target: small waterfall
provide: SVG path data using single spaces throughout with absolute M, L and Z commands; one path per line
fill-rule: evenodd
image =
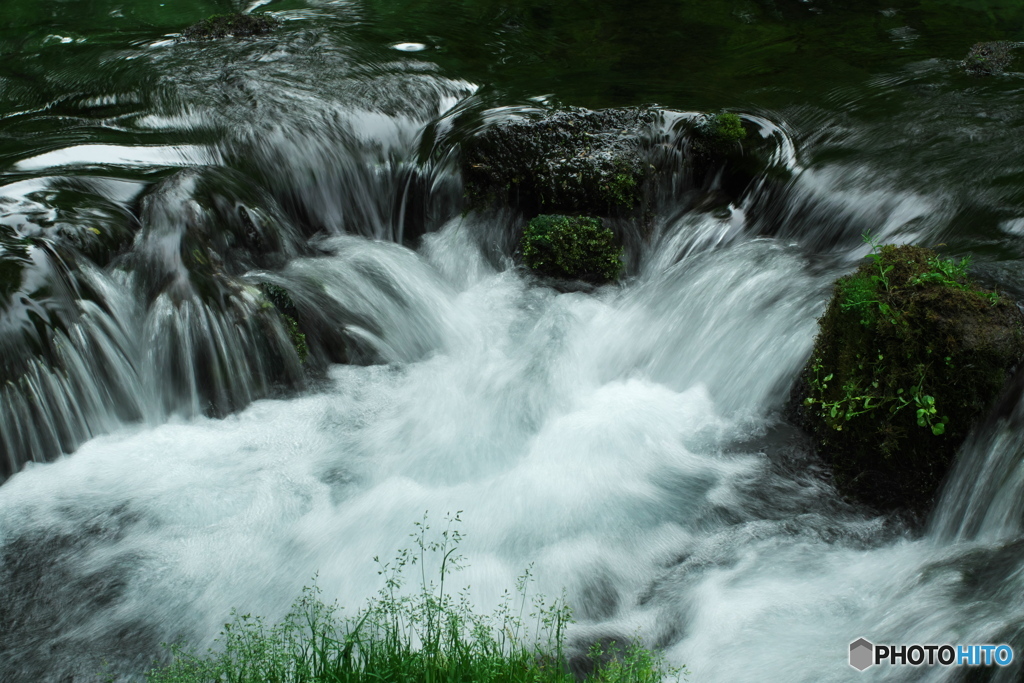
M 373 320 L 380 305 L 393 300 L 414 311 L 430 310 L 413 284 L 403 285 L 402 268 L 418 268 L 404 250 L 365 253 L 362 240 L 341 237 L 309 242 L 311 233 L 354 234 L 397 242 L 421 235 L 431 221 L 447 220 L 458 188 L 448 161 L 420 163 L 421 120 L 404 116 L 349 112 L 347 117 L 325 118 L 323 128 L 297 126 L 252 140 L 228 142 L 218 156 L 256 169 L 253 177 L 224 166 L 196 166 L 176 172 L 139 194 L 55 177 L 27 188 L 37 198 L 41 188 L 75 187 L 78 192 L 112 195 L 138 215 L 132 240 L 112 248 L 46 237 L 37 246 L 21 247 L 16 234 L 39 235 L 67 212 L 27 202 L 13 216 L 32 215 L 36 232 L 16 232 L 9 247 L 25 250 L 30 275 L 23 277 L 25 294 L 11 300 L 23 309 L 6 312 L 3 343 L 18 351 L 5 354 L 5 400 L 0 412 L 0 481 L 27 463 L 74 451 L 83 441 L 140 419 L 154 425 L 172 416 L 225 415 L 245 407 L 253 400 L 304 385 L 307 374 L 321 372 L 327 361 L 411 361 L 440 346 L 443 335 L 429 316 L 410 329 L 407 319 Z M 292 291 L 296 321 L 286 322 L 260 288 L 268 283 Z M 80 215 L 76 230 L 87 235 L 113 233 L 108 212 Z M 299 325 L 310 345 L 310 362 L 303 367 L 294 345 L 292 324 Z M 441 111 L 456 101 L 446 94 L 439 105 Z M 345 252 L 348 258 L 314 257 Z
M 1020 438 L 1024 424 L 1024 403 L 1021 392 L 1020 377 L 1009 389 L 1005 405 L 998 409 L 988 422 L 979 426 L 960 450 L 956 465 L 948 477 L 946 485 L 931 520 L 930 531 L 937 540 L 947 543 L 966 542 L 1000 543 L 1018 539 L 1024 529 L 1024 446 Z
M 0 409 L 1 477 L 17 471 L 25 461 L 45 461 L 59 454 L 72 452 L 81 442 L 131 421 L 160 422 L 170 415 L 225 414 L 269 393 L 274 385 L 298 386 L 304 376 L 287 330 L 256 289 L 236 281 L 251 266 L 279 264 L 298 253 L 299 237 L 265 196 L 255 198 L 226 172 L 189 170 L 165 180 L 143 199 L 140 225 L 134 244 L 105 270 L 95 266 L 85 254 L 66 245 L 32 248 L 39 266 L 21 278 L 21 293 L 11 299 L 25 311 L 7 311 L 4 401 Z M 262 250 L 259 260 L 250 253 L 253 242 Z M 59 249 L 70 249 L 65 260 L 59 256 Z
M 45 461 L 57 454 L 73 452 L 80 444 L 95 435 L 105 433 L 126 420 L 137 420 L 145 413 L 134 345 L 119 319 L 93 301 L 79 300 L 79 318 L 65 328 L 55 330 L 51 341 L 53 352 L 52 359 L 32 358 L 21 372 L 0 390 L 0 440 L 4 456 L 0 461 L 0 476 L 17 472 L 26 461 Z M 92 272 L 92 277 L 99 281 L 102 275 Z

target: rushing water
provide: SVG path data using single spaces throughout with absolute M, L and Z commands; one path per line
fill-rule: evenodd
M 596 639 L 639 637 L 703 681 L 961 680 L 965 673 L 939 667 L 851 670 L 845 660 L 855 638 L 894 643 L 1010 643 L 1024 657 L 1024 409 L 1019 382 L 968 442 L 924 531 L 842 502 L 806 439 L 782 417 L 790 385 L 808 355 L 830 283 L 865 253 L 861 232 L 975 254 L 978 273 L 1024 298 L 1024 102 L 1018 73 L 978 80 L 962 73 L 955 62 L 978 39 L 1023 39 L 1020 10 L 973 2 L 834 3 L 770 2 L 707 3 L 706 14 L 673 2 L 598 3 L 586 13 L 546 3 L 254 2 L 284 19 L 284 27 L 262 39 L 176 44 L 174 31 L 231 3 L 144 0 L 13 2 L 0 35 L 0 222 L 5 250 L 22 268 L 0 326 L 5 383 L 0 396 L 0 493 L 0 681 L 86 681 L 103 669 L 136 677 L 175 639 L 207 647 L 233 608 L 279 618 L 314 575 L 326 596 L 354 608 L 380 588 L 374 557 L 392 558 L 426 510 L 433 525 L 461 510 L 468 567 L 458 578 L 487 610 L 531 563 L 540 592 L 567 595 L 578 621 L 570 636 L 579 649 Z M 555 100 L 592 106 L 658 103 L 664 113 L 653 147 L 691 110 L 732 106 L 775 148 L 773 163 L 791 179 L 758 185 L 726 210 L 694 211 L 672 191 L 661 199 L 649 234 L 626 234 L 628 272 L 621 285 L 559 293 L 513 265 L 518 216 L 462 213 L 457 141 L 490 121 Z M 308 335 L 312 358 L 302 366 L 287 331 L 259 293 L 267 282 L 288 289 Z M 1016 666 L 973 673 L 1000 681 L 1019 680 Z

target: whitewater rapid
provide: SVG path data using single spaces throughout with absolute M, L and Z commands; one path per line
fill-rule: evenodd
M 882 670 L 857 675 L 846 663 L 848 642 L 864 635 L 878 642 L 985 642 L 1020 622 L 1022 594 L 990 582 L 973 585 L 964 577 L 999 554 L 1000 543 L 953 545 L 911 533 L 837 500 L 804 441 L 779 418 L 791 380 L 808 354 L 832 272 L 811 268 L 799 249 L 772 239 L 742 239 L 708 252 L 689 249 L 702 233 L 730 230 L 727 219 L 706 218 L 689 242 L 664 225 L 664 239 L 627 282 L 588 293 L 560 293 L 507 264 L 487 259 L 479 217 L 454 219 L 416 250 L 360 237 L 332 238 L 319 256 L 297 259 L 277 275 L 303 307 L 325 301 L 374 321 L 377 333 L 352 329 L 387 362 L 366 366 L 333 366 L 324 382 L 290 398 L 260 400 L 225 419 L 173 418 L 165 424 L 125 426 L 50 464 L 31 464 L 0 488 L 0 541 L 7 551 L 30 548 L 50 566 L 35 585 L 8 574 L 8 587 L 48 591 L 14 606 L 22 639 L 16 664 L 30 670 L 83 669 L 93 648 L 135 672 L 150 662 L 158 642 L 183 639 L 205 649 L 233 609 L 279 619 L 313 577 L 326 598 L 354 610 L 382 587 L 374 557 L 393 558 L 426 512 L 430 525 L 443 528 L 445 515 L 461 512 L 467 567 L 453 580 L 488 611 L 531 565 L 538 593 L 566 596 L 578 619 L 569 636 L 581 649 L 597 637 L 640 638 L 703 681 L 877 679 Z M 940 681 L 944 672 L 921 670 L 913 676 Z M 1005 580 L 1019 586 L 1019 571 L 1007 569 Z

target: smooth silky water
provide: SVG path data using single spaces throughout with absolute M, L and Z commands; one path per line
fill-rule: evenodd
M 1021 13 L 976 3 L 899 3 L 850 9 L 842 3 L 707 3 L 706 13 L 673 2 L 601 3 L 585 13 L 543 3 L 255 2 L 123 0 L 14 2 L 0 36 L 0 221 L 17 235 L 125 234 L 103 268 L 84 255 L 74 268 L 34 246 L 26 274 L 69 284 L 5 312 L 3 339 L 16 338 L 33 309 L 62 320 L 58 372 L 5 340 L 4 363 L 21 363 L 21 379 L 0 389 L 4 472 L 15 472 L 0 488 L 0 681 L 87 681 L 105 670 L 134 681 L 176 640 L 206 649 L 234 609 L 278 619 L 311 581 L 352 612 L 382 586 L 373 557 L 394 558 L 425 513 L 435 530 L 459 510 L 468 567 L 452 580 L 488 611 L 531 565 L 537 592 L 566 596 L 577 618 L 569 642 L 580 652 L 595 640 L 639 638 L 701 681 L 959 680 L 964 673 L 942 667 L 851 669 L 845 661 L 851 640 L 900 643 L 1011 642 L 1024 657 L 1024 419 L 1016 385 L 967 444 L 924 528 L 842 502 L 806 438 L 783 418 L 790 386 L 808 356 L 831 283 L 867 252 L 860 233 L 974 254 L 979 274 L 1024 297 L 1022 82 L 1013 74 L 987 80 L 962 75 L 955 63 L 977 39 L 1021 39 Z M 711 215 L 662 200 L 648 235 L 629 235 L 624 282 L 583 292 L 559 292 L 513 265 L 517 216 L 463 213 L 453 149 L 485 120 L 555 101 L 592 106 L 659 104 L 669 121 L 697 109 L 735 108 L 776 147 L 774 162 L 793 176 L 783 189 L 754 188 L 742 201 Z M 215 307 L 182 258 L 181 240 L 237 223 L 273 246 L 267 261 L 224 255 L 235 285 Z M 307 374 L 287 352 L 287 331 L 262 317 L 258 283 L 285 286 L 309 329 L 346 343 L 351 361 Z M 278 13 L 284 26 L 268 38 L 175 44 L 173 33 L 212 12 L 256 7 Z M 984 674 L 1000 681 L 1018 680 L 1017 665 Z

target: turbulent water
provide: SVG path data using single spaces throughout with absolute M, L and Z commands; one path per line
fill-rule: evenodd
M 455 36 L 391 35 L 367 6 L 326 1 L 270 4 L 285 25 L 266 39 L 176 43 L 156 3 L 110 4 L 75 33 L 54 9 L 2 35 L 18 66 L 0 73 L 0 216 L 6 253 L 20 255 L 25 267 L 0 325 L 6 379 L 0 409 L 4 482 L 0 494 L 0 681 L 86 681 L 105 670 L 133 681 L 176 639 L 208 647 L 233 608 L 278 619 L 313 576 L 326 597 L 354 609 L 381 587 L 373 557 L 393 558 L 426 511 L 433 527 L 460 510 L 467 568 L 456 577 L 484 611 L 532 564 L 536 591 L 566 595 L 578 621 L 569 636 L 579 650 L 599 638 L 639 638 L 702 681 L 962 680 L 965 671 L 941 667 L 850 669 L 847 645 L 860 636 L 877 643 L 1010 643 L 1024 657 L 1024 409 L 1017 386 L 969 440 L 924 530 L 841 501 L 808 441 L 783 415 L 792 381 L 807 358 L 831 283 L 867 252 L 860 233 L 870 228 L 882 240 L 936 244 L 978 254 L 979 274 L 1022 296 L 1021 89 L 1015 75 L 968 82 L 952 61 L 920 56 L 865 76 L 836 68 L 844 82 L 806 101 L 748 87 L 729 100 L 774 149 L 773 164 L 789 181 L 760 183 L 726 209 L 702 212 L 669 191 L 646 234 L 625 233 L 627 273 L 621 284 L 565 293 L 514 265 L 518 215 L 464 213 L 455 158 L 459 140 L 496 120 L 548 102 L 539 83 L 533 101 L 477 81 L 516 48 L 500 41 L 463 77 Z M 313 352 L 305 366 L 259 292 L 267 282 L 289 290 Z M 679 93 L 663 89 L 663 124 L 650 133 L 654 148 L 689 111 Z M 126 39 L 101 28 L 127 14 L 138 20 Z M 222 8 L 195 2 L 179 6 L 177 20 Z M 979 674 L 997 681 L 1019 680 L 1020 665 Z M 884 35 L 897 49 L 915 40 L 910 30 Z M 715 102 L 715 89 L 699 89 L 702 102 Z

